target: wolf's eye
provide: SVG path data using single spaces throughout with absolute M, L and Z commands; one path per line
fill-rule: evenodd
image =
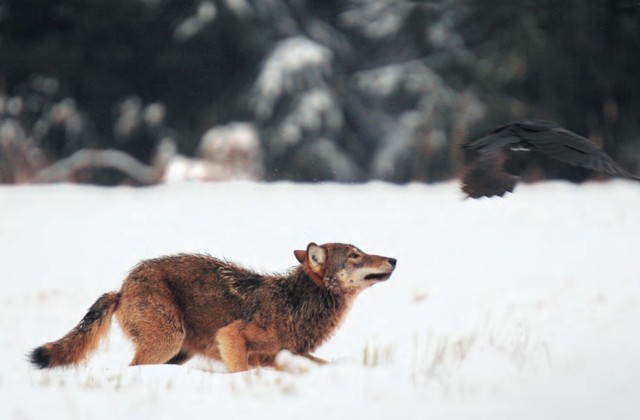
M 352 252 L 349 256 L 350 259 L 356 259 L 360 257 L 360 255 L 354 252 L 353 254 Z

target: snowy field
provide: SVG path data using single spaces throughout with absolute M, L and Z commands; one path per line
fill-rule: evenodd
M 0 359 L 0 419 L 23 419 L 266 419 L 637 419 L 640 370 L 640 184 L 620 180 L 579 186 L 562 182 L 518 186 L 515 194 L 503 199 L 463 200 L 456 184 L 393 186 L 377 183 L 356 186 L 230 183 L 206 184 L 170 184 L 147 189 L 82 187 L 69 185 L 0 188 Z M 205 252 L 232 260 L 261 271 L 283 271 L 296 263 L 292 252 L 312 242 L 351 242 L 367 252 L 398 258 L 398 268 L 389 281 L 374 286 L 361 294 L 339 331 L 315 354 L 332 362 L 320 367 L 282 353 L 285 370 L 262 369 L 227 375 L 222 366 L 198 358 L 183 366 L 126 367 L 133 353 L 115 322 L 107 339 L 86 364 L 77 368 L 39 372 L 27 364 L 25 354 L 34 347 L 62 336 L 78 322 L 100 293 L 118 289 L 129 269 L 141 259 L 179 252 Z

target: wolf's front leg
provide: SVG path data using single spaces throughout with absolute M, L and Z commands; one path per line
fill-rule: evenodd
M 220 329 L 216 334 L 217 347 L 221 358 L 226 368 L 230 373 L 248 370 L 248 358 L 246 342 L 243 332 L 243 321 L 235 321 Z
M 330 363 L 328 361 L 318 357 L 311 354 L 306 354 L 302 356 L 320 365 L 325 365 Z

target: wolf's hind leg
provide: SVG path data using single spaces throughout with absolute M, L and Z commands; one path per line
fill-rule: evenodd
M 180 353 L 186 333 L 185 327 L 179 307 L 175 303 L 169 289 L 161 284 L 157 284 L 152 288 L 147 288 L 133 292 L 123 289 L 120 308 L 116 313 L 119 322 L 125 334 L 130 338 L 134 345 L 135 353 L 130 365 L 153 364 L 160 364 L 170 361 Z
M 141 334 L 134 343 L 135 349 L 135 353 L 130 365 L 155 364 L 163 364 L 174 360 L 182 355 L 180 364 L 186 361 L 190 357 L 185 353 L 180 353 L 185 334 L 182 325 L 178 328 L 174 328 L 164 331 L 160 334 Z
M 185 334 L 184 333 L 184 328 L 182 327 L 165 331 L 160 335 L 141 335 L 135 343 L 135 353 L 130 365 L 155 364 L 161 364 L 171 362 L 180 364 L 185 362 L 190 356 L 185 353 L 180 353 Z M 180 361 L 175 362 L 176 358 Z
M 179 351 L 176 355 L 166 362 L 164 363 L 167 364 L 172 364 L 181 365 L 185 363 L 193 357 L 193 355 L 184 351 Z

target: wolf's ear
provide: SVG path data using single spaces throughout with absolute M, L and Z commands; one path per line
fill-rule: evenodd
M 295 257 L 300 263 L 304 263 L 304 262 L 306 258 L 306 251 L 302 250 L 294 250 L 294 253 Z
M 326 258 L 326 250 L 320 246 L 312 242 L 307 246 L 306 256 L 308 257 L 309 263 L 311 267 L 315 271 L 319 269 L 324 265 Z

